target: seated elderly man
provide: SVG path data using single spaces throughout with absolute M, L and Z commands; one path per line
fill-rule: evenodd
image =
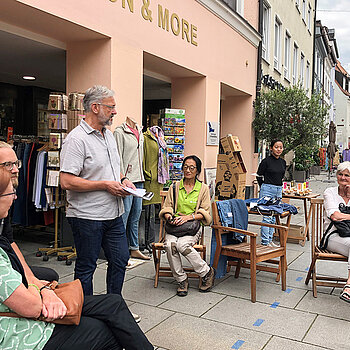
M 20 260 L 22 264 L 27 271 L 27 273 L 34 274 L 37 279 L 49 281 L 56 280 L 58 281 L 59 277 L 57 273 L 52 269 L 44 267 L 37 267 L 33 266 L 29 268 L 23 256 L 13 238 L 13 232 L 9 216 L 8 216 L 1 220 L 0 221 L 0 235 L 7 238 L 16 254 Z M 17 189 L 18 183 L 18 178 L 19 170 L 21 167 L 21 161 L 18 160 L 16 154 L 10 145 L 0 140 L 0 167 L 3 172 L 7 172 L 11 179 L 13 187 Z
M 50 288 L 46 287 L 31 274 L 27 274 L 18 258 L 6 238 L 0 236 L 0 300 L 1 326 L 0 349 L 23 349 L 32 350 L 36 349 L 51 350 L 59 349 L 110 350 L 153 350 L 153 347 L 135 321 L 122 297 L 116 294 L 102 295 L 89 295 L 84 298 L 80 322 L 78 326 L 50 323 L 55 320 L 61 319 L 66 315 L 67 309 L 65 305 Z M 9 173 L 0 166 L 0 219 L 6 217 L 16 195 L 11 182 Z M 41 315 L 45 321 L 37 320 Z M 16 315 L 10 314 L 15 311 Z M 52 301 L 47 304 L 48 299 Z

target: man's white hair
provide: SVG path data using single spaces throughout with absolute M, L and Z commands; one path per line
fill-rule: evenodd
M 85 112 L 90 112 L 91 110 L 91 105 L 94 103 L 102 103 L 103 99 L 111 97 L 113 97 L 115 92 L 106 87 L 101 85 L 95 85 L 88 89 L 85 93 L 83 101 L 83 104 Z
M 12 146 L 7 143 L 3 141 L 0 141 L 0 148 L 11 148 L 12 150 Z

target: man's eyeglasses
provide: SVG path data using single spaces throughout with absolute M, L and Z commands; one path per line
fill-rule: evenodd
M 189 170 L 192 172 L 198 167 L 196 167 L 191 165 L 191 166 L 184 165 L 183 168 L 184 171 Z
M 15 196 L 16 194 L 16 190 L 13 191 L 13 192 L 0 195 L 0 197 L 8 196 L 12 195 Z
M 14 170 L 13 169 L 15 165 L 19 170 L 22 166 L 22 164 L 21 160 L 16 160 L 18 161 L 11 162 L 11 161 L 0 163 L 0 165 L 4 166 L 6 170 L 10 171 Z
M 101 103 L 96 103 L 96 104 L 104 106 L 112 110 L 115 109 L 116 109 L 116 107 L 114 104 L 113 106 Z

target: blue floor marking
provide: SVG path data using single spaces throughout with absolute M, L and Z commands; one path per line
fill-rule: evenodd
M 293 289 L 289 288 L 284 291 L 289 294 L 292 290 Z
M 302 277 L 299 277 L 295 280 L 297 281 L 301 281 L 302 279 Z
M 265 321 L 262 319 L 257 319 L 253 325 L 254 326 L 259 326 Z
M 309 271 L 309 267 L 308 266 L 305 270 L 305 271 Z
M 246 342 L 242 340 L 238 340 L 232 347 L 231 349 L 235 349 L 236 350 L 240 348 L 240 347 Z
M 272 303 L 270 307 L 273 308 L 277 308 L 278 307 L 280 303 L 278 302 L 274 302 L 273 305 Z

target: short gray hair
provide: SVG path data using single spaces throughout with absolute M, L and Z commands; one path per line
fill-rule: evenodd
M 339 172 L 344 172 L 342 171 L 348 170 L 350 174 L 350 161 L 345 161 L 341 163 L 340 163 L 337 168 L 336 174 L 337 174 L 338 176 Z
M 111 97 L 115 96 L 114 95 L 114 91 L 111 90 L 104 86 L 100 85 L 94 85 L 85 92 L 85 95 L 83 100 L 83 104 L 85 112 L 90 112 L 91 110 L 91 105 L 94 103 L 101 103 L 103 99 Z
M 3 141 L 0 141 L 0 149 L 3 148 L 11 148 L 12 150 L 12 146 L 9 144 Z

